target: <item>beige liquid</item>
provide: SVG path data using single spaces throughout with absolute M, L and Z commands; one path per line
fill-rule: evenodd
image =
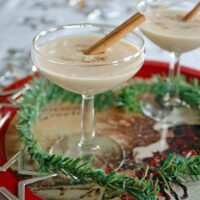
M 199 47 L 200 47 L 200 14 L 196 15 L 191 21 L 187 22 L 182 21 L 183 16 L 185 16 L 187 12 L 178 10 L 160 9 L 151 9 L 147 14 L 147 21 L 140 27 L 143 33 L 151 40 L 155 43 L 162 48 L 171 52 L 183 53 L 184 52 L 190 51 Z
M 141 53 L 135 58 L 125 62 L 121 60 L 128 57 L 133 55 L 139 50 L 130 43 L 123 40 L 120 41 L 107 50 L 106 53 L 98 55 L 85 55 L 82 53 L 83 49 L 86 49 L 100 39 L 101 36 L 93 35 L 89 35 L 87 36 L 81 36 L 65 37 L 60 39 L 54 40 L 43 45 L 38 49 L 40 55 L 33 53 L 33 60 L 36 66 L 46 78 L 65 89 L 69 90 L 76 93 L 83 94 L 92 95 L 100 93 L 109 90 L 125 81 L 129 79 L 139 70 L 143 63 L 144 59 L 143 53 Z

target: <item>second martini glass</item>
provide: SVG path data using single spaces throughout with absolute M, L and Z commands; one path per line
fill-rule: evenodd
M 89 24 L 76 24 L 52 28 L 47 31 L 43 31 L 36 36 L 33 41 L 32 52 L 32 57 L 35 65 L 44 76 L 49 80 L 65 89 L 73 92 L 82 95 L 81 136 L 73 133 L 68 137 L 64 137 L 54 143 L 50 151 L 52 153 L 59 153 L 65 156 L 80 157 L 78 156 L 95 157 L 94 165 L 101 168 L 107 164 L 111 165 L 112 169 L 117 169 L 124 160 L 124 154 L 123 147 L 114 140 L 108 137 L 102 136 L 96 136 L 95 132 L 94 117 L 94 95 L 107 91 L 129 79 L 140 69 L 144 61 L 144 43 L 142 38 L 137 34 L 133 32 L 128 34 L 121 42 L 122 46 L 108 48 L 108 53 L 111 59 L 105 60 L 99 57 L 98 62 L 94 60 L 93 61 L 94 55 L 88 56 L 83 56 L 85 60 L 77 59 L 76 54 L 81 52 L 73 52 L 74 48 L 70 45 L 74 41 L 78 48 L 87 44 L 89 40 L 93 42 L 102 37 L 113 30 L 115 28 L 107 25 Z M 122 56 L 123 52 L 129 52 L 123 56 Z
M 146 21 L 140 28 L 143 33 L 147 37 L 161 48 L 170 52 L 171 60 L 169 67 L 169 91 L 165 96 L 162 101 L 162 105 L 151 104 L 148 99 L 144 99 L 142 105 L 143 112 L 148 116 L 156 120 L 160 120 L 166 116 L 170 111 L 173 108 L 181 105 L 182 103 L 179 97 L 179 88 L 180 66 L 180 58 L 183 53 L 193 50 L 200 47 L 200 13 L 196 15 L 193 19 L 187 22 L 183 21 L 183 17 L 198 3 L 194 0 L 185 0 L 181 1 L 168 0 L 164 1 L 158 0 L 153 0 L 151 1 L 144 1 L 139 4 L 139 8 L 145 13 L 146 17 Z

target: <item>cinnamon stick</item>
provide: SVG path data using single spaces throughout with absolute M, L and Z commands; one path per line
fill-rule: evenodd
M 110 47 L 124 36 L 128 34 L 130 32 L 135 28 L 145 21 L 145 16 L 138 12 L 135 14 L 126 21 L 119 26 L 111 32 L 96 43 L 93 45 L 88 49 L 83 52 L 86 54 L 91 55 L 98 54 L 103 52 Z
M 184 16 L 183 21 L 187 22 L 188 21 L 192 19 L 200 10 L 200 1 L 188 14 Z

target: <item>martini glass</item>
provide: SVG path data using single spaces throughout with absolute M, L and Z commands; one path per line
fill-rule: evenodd
M 82 112 L 80 132 L 77 134 L 73 133 L 68 137 L 64 137 L 59 140 L 57 140 L 50 150 L 50 153 L 57 153 L 66 156 L 71 156 L 75 158 L 81 156 L 85 158 L 93 157 L 94 161 L 93 165 L 97 167 L 104 168 L 108 163 L 112 169 L 118 169 L 123 162 L 125 156 L 123 147 L 114 140 L 108 137 L 102 136 L 98 136 L 95 134 L 94 111 L 94 97 L 95 95 L 109 90 L 117 86 L 131 78 L 141 67 L 144 61 L 144 41 L 139 35 L 133 32 L 129 33 L 123 40 L 137 48 L 133 53 L 119 60 L 116 57 L 116 60 L 108 62 L 94 62 L 90 63 L 86 62 L 71 62 L 73 61 L 50 59 L 39 51 L 41 47 L 51 41 L 63 38 L 69 36 L 76 36 L 76 38 L 84 36 L 92 36 L 93 34 L 103 36 L 112 31 L 115 27 L 106 25 L 96 24 L 76 24 L 74 25 L 69 25 L 52 28 L 49 30 L 41 32 L 34 38 L 32 48 L 32 58 L 35 65 L 41 73 L 49 80 L 66 90 L 82 95 Z M 55 49 L 56 52 L 59 49 Z
M 143 99 L 141 104 L 144 114 L 158 121 L 162 119 L 170 113 L 172 109 L 176 107 L 185 105 L 185 103 L 180 100 L 179 95 L 179 89 L 180 67 L 180 59 L 183 53 L 188 52 L 200 47 L 200 14 L 194 17 L 191 21 L 185 22 L 181 19 L 199 2 L 195 0 L 184 0 L 180 1 L 168 0 L 163 1 L 159 0 L 147 0 L 140 3 L 138 7 L 146 16 L 146 22 L 140 26 L 140 29 L 144 34 L 149 39 L 156 44 L 161 48 L 169 52 L 171 57 L 171 61 L 169 67 L 169 74 L 168 91 L 164 98 L 157 103 L 153 100 L 149 102 L 149 97 Z

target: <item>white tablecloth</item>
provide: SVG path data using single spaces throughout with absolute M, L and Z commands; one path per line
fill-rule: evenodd
M 28 56 L 30 58 L 29 52 L 31 47 L 32 38 L 39 32 L 44 29 L 48 29 L 50 27 L 65 24 L 74 23 L 93 22 L 97 22 L 109 24 L 120 24 L 124 20 L 129 17 L 132 13 L 125 14 L 119 18 L 113 19 L 107 20 L 109 19 L 104 20 L 100 19 L 90 20 L 85 16 L 81 10 L 77 10 L 70 7 L 67 0 L 47 0 L 49 1 L 39 0 L 30 1 L 24 0 L 0 0 L 0 45 L 0 74 L 5 73 L 7 69 L 14 72 L 19 76 L 24 76 L 28 71 L 27 67 L 32 65 L 30 60 L 28 60 Z M 155 60 L 165 61 L 169 61 L 169 54 L 161 49 L 145 38 L 146 44 L 146 48 L 147 52 L 146 59 Z M 182 56 L 181 63 L 195 69 L 200 69 L 200 48 L 196 50 L 186 53 Z M 134 4 L 133 9 L 134 11 Z

